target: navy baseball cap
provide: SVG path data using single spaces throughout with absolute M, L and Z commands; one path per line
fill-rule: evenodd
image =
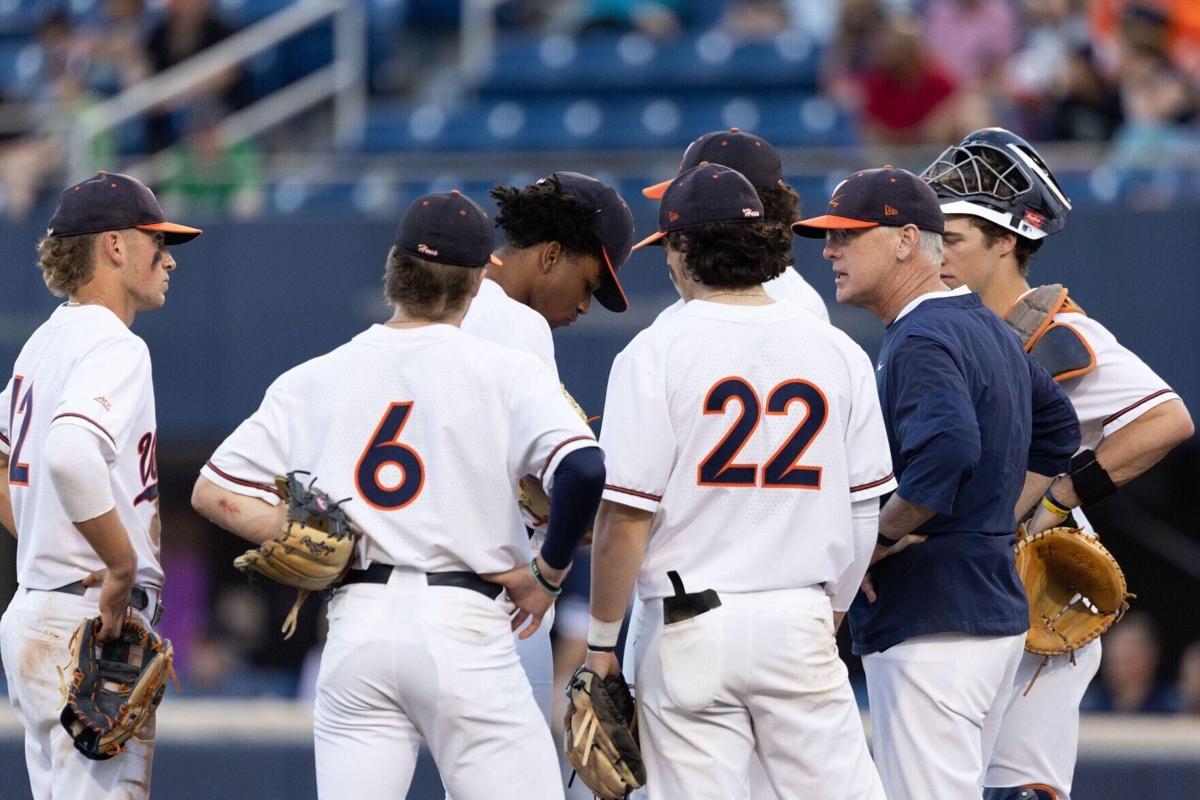
M 837 185 L 829 202 L 827 213 L 793 223 L 792 228 L 796 234 L 809 238 L 823 238 L 827 230 L 846 229 L 867 229 L 881 226 L 900 227 L 911 224 L 921 229 L 943 234 L 945 222 L 937 195 L 930 186 L 913 173 L 889 166 L 856 172 Z
M 659 230 L 635 245 L 636 249 L 659 243 L 668 233 L 717 222 L 757 222 L 763 219 L 764 210 L 754 186 L 738 171 L 719 164 L 705 163 L 689 169 L 670 182 L 662 196 L 659 208 Z
M 557 179 L 565 194 L 581 200 L 595 211 L 604 264 L 600 277 L 600 285 L 592 295 L 607 309 L 619 313 L 628 309 L 629 302 L 616 274 L 627 260 L 632 249 L 634 238 L 634 226 L 632 213 L 624 200 L 616 190 L 596 178 L 575 172 L 555 172 L 549 177 Z M 537 182 L 541 184 L 551 178 L 542 178 Z
M 101 171 L 91 178 L 69 187 L 60 194 L 58 204 L 48 224 L 46 236 L 59 238 L 135 228 L 151 232 L 163 232 L 166 245 L 184 244 L 203 233 L 200 229 L 166 221 L 164 212 L 150 189 L 132 176 Z
M 679 169 L 680 173 L 706 162 L 724 165 L 739 171 L 757 189 L 776 187 L 783 179 L 781 161 L 777 151 L 764 139 L 756 135 L 744 132 L 735 127 L 725 131 L 716 131 L 704 134 L 693 141 L 685 151 Z M 643 196 L 652 199 L 661 199 L 671 180 L 642 189 Z
M 446 265 L 475 268 L 491 265 L 502 266 L 502 262 L 493 255 L 493 228 L 488 216 L 479 205 L 457 190 L 424 195 L 411 203 L 397 226 L 395 245 L 400 250 L 421 259 Z

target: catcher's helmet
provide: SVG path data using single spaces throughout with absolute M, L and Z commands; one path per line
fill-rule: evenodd
M 1003 128 L 993 127 L 978 130 L 968 135 L 959 143 L 946 149 L 920 176 L 936 190 L 944 215 L 961 214 L 982 217 L 1023 237 L 1035 241 L 1062 230 L 1072 206 L 1051 172 L 1034 148 L 1022 138 Z

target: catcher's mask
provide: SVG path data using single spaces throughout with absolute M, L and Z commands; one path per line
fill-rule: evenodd
M 1034 148 L 1022 138 L 1002 128 L 985 128 L 971 133 L 959 143 L 948 148 L 920 174 L 937 193 L 943 213 L 976 216 L 990 221 L 1027 239 L 1036 241 L 1063 229 L 1072 205 L 1046 164 Z

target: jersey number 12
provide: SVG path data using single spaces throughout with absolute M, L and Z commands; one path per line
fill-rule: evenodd
M 741 405 L 741 412 L 730 429 L 698 467 L 698 485 L 710 486 L 820 489 L 822 468 L 818 466 L 802 466 L 798 463 L 827 420 L 828 408 L 825 396 L 817 386 L 807 381 L 796 379 L 785 381 L 774 387 L 767 396 L 766 415 L 787 415 L 789 407 L 795 401 L 803 402 L 807 410 L 803 418 L 785 442 L 776 449 L 765 465 L 733 463 L 737 456 L 757 428 L 761 418 L 762 406 L 758 394 L 747 381 L 739 377 L 727 377 L 714 384 L 704 401 L 703 411 L 704 415 L 723 414 L 732 399 Z

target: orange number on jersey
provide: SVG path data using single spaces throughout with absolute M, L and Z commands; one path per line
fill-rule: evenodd
M 399 439 L 413 407 L 413 402 L 391 403 L 360 457 L 355 472 L 356 486 L 361 497 L 370 505 L 381 510 L 396 510 L 406 506 L 415 500 L 422 490 L 424 482 L 424 467 L 421 458 L 412 448 L 400 443 Z M 380 471 L 389 464 L 398 467 L 402 474 L 401 481 L 392 485 L 384 485 L 380 479 Z
M 741 413 L 730 429 L 700 464 L 697 471 L 697 484 L 714 486 L 820 489 L 822 468 L 797 464 L 827 421 L 828 408 L 825 396 L 817 386 L 805 380 L 789 380 L 777 385 L 768 396 L 766 413 L 770 415 L 786 415 L 791 404 L 796 401 L 804 402 L 806 409 L 805 416 L 782 445 L 778 447 L 760 471 L 759 465 L 731 463 L 757 428 L 761 415 L 761 405 L 758 395 L 748 382 L 738 376 L 719 380 L 707 394 L 703 407 L 703 414 L 723 414 L 730 399 L 737 399 L 741 406 Z

